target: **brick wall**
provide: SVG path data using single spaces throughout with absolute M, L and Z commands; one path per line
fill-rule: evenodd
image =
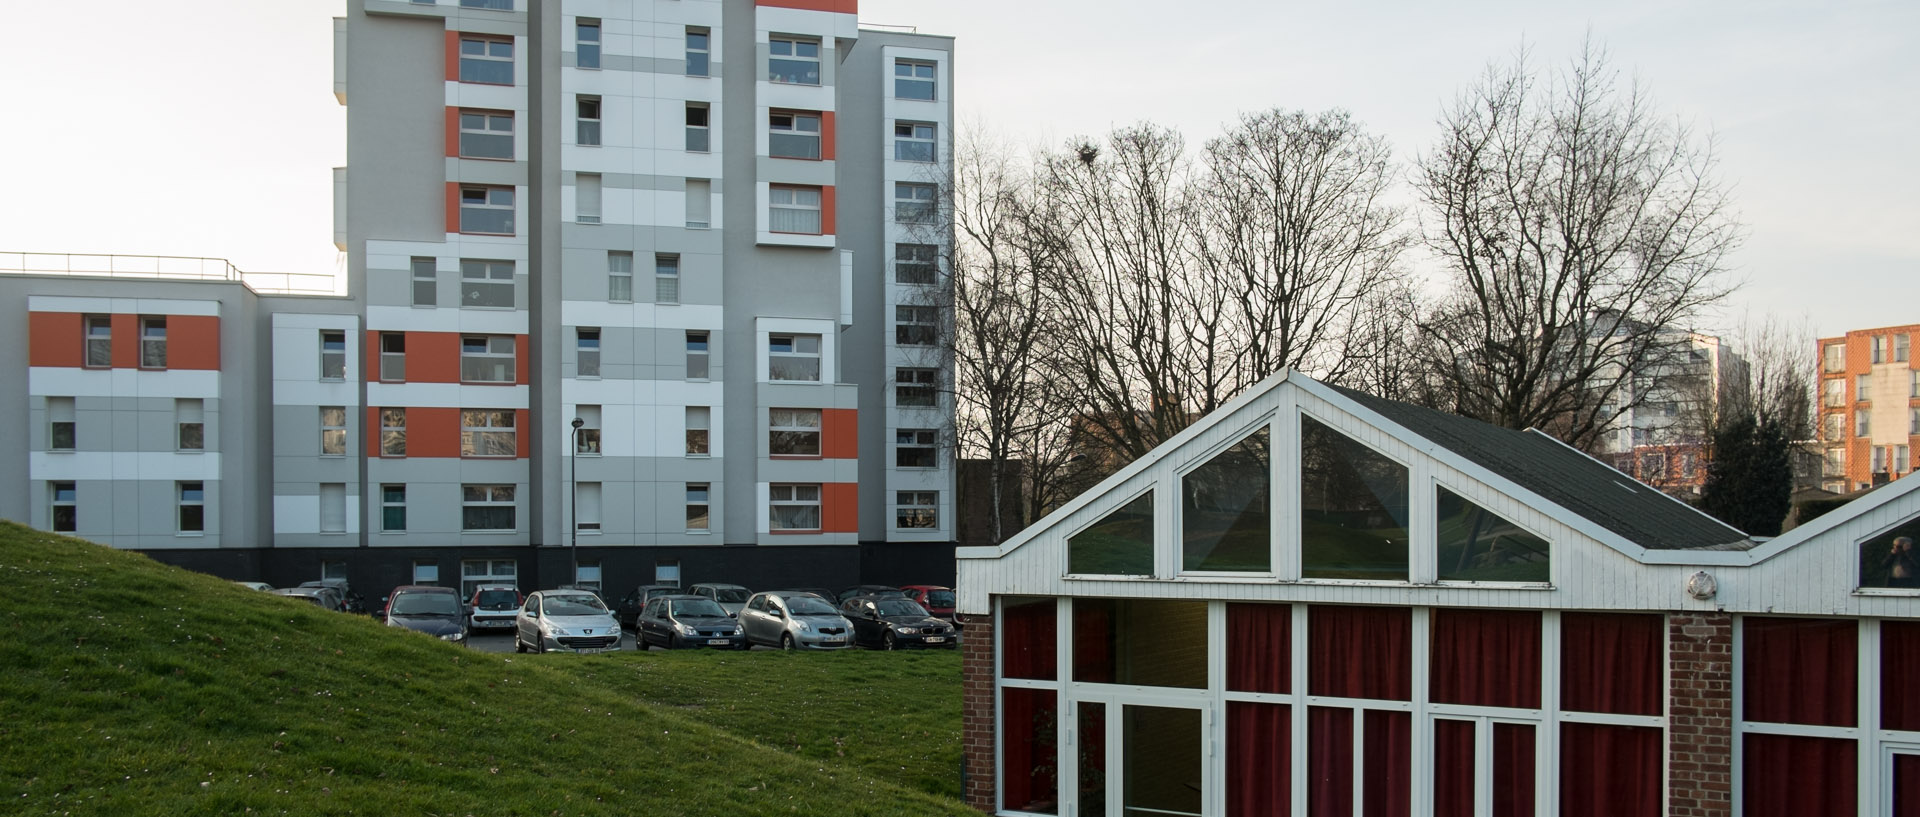
M 1668 749 L 1668 816 L 1673 817 L 1731 817 L 1732 737 L 1732 616 L 1722 613 L 1677 613 L 1669 615 L 1669 663 L 1670 671 Z
M 963 736 L 964 800 L 970 806 L 989 813 L 994 812 L 996 801 L 994 711 L 994 630 L 991 616 L 968 614 L 966 618 L 962 647 L 963 675 Z

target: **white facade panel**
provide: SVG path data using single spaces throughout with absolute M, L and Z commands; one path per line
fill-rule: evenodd
M 371 383 L 366 384 L 368 406 L 398 406 L 421 407 L 520 409 L 529 407 L 530 390 L 528 385 L 490 386 L 444 383 Z
M 220 303 L 212 300 L 109 298 L 74 296 L 35 296 L 28 296 L 28 312 L 69 312 L 119 314 L 218 316 Z
M 168 370 L 110 369 L 83 369 L 67 367 L 29 367 L 28 372 L 28 394 L 79 397 L 219 398 L 221 372 L 212 370 L 172 369 Z
M 28 471 L 32 480 L 90 481 L 121 480 L 212 481 L 221 479 L 221 455 L 216 452 L 98 452 L 94 451 L 54 452 L 28 452 Z

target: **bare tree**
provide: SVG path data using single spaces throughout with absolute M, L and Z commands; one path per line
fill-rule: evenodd
M 1494 66 L 1441 115 L 1442 139 L 1420 162 L 1413 182 L 1426 211 L 1426 243 L 1448 266 L 1447 294 L 1422 324 L 1423 346 L 1453 388 L 1451 410 L 1509 428 L 1541 427 L 1577 446 L 1590 449 L 1615 419 L 1646 398 L 1633 384 L 1637 374 L 1666 361 L 1702 310 L 1730 294 L 1723 259 L 1742 237 L 1724 191 L 1715 180 L 1711 140 L 1699 145 L 1685 126 L 1659 119 L 1643 88 L 1621 84 L 1601 48 L 1590 42 L 1565 69 L 1542 76 L 1521 53 L 1507 66 Z

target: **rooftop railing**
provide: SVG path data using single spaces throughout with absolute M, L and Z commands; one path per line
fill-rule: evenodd
M 224 259 L 192 257 L 141 255 L 0 252 L 0 274 L 21 274 L 130 279 L 179 280 L 211 282 L 237 282 L 260 294 L 339 295 L 335 275 L 322 273 L 244 272 Z

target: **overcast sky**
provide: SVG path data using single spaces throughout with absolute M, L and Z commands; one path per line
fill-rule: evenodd
M 1433 141 L 1438 110 L 1494 60 L 1507 60 L 1524 41 L 1541 64 L 1563 64 L 1590 30 L 1623 70 L 1652 90 L 1660 109 L 1718 140 L 1720 168 L 1751 235 L 1731 262 L 1745 283 L 1732 309 L 1809 319 L 1819 333 L 1920 321 L 1920 32 L 1920 3 L 1910 0 L 1805 2 L 1638 0 L 1506 0 L 1299 2 L 1292 0 L 862 0 L 861 20 L 955 36 L 959 118 L 1019 145 L 1048 146 L 1145 120 L 1177 128 L 1196 146 L 1242 112 L 1266 108 L 1347 109 L 1409 162 Z M 342 265 L 331 245 L 331 168 L 344 163 L 344 110 L 332 98 L 331 18 L 344 12 L 340 0 L 192 0 L 186 4 L 99 0 L 89 3 L 83 32 L 64 3 L 17 4 L 6 12 L 9 41 L 0 51 L 0 226 L 0 251 L 105 252 L 226 257 L 247 271 L 326 272 Z

